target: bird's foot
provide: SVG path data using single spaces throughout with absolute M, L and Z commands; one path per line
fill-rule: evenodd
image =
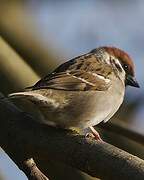
M 86 133 L 85 137 L 88 138 L 92 138 L 98 141 L 103 142 L 103 141 L 98 132 L 91 126 L 89 127 L 92 132 L 88 133 Z

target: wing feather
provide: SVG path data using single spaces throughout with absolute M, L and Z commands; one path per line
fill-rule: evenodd
M 108 74 L 110 74 L 112 70 L 110 66 L 106 64 L 105 65 L 96 59 L 96 57 L 92 54 L 87 54 L 73 59 L 65 63 L 60 66 L 53 72 L 42 79 L 35 84 L 32 88 L 33 89 L 38 89 L 49 88 L 62 90 L 73 91 L 84 91 L 93 90 L 104 91 L 108 89 L 111 85 L 111 81 L 108 77 Z

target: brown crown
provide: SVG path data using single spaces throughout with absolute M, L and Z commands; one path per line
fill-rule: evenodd
M 119 59 L 119 61 L 120 59 L 122 63 L 127 65 L 128 67 L 129 72 L 133 77 L 134 75 L 134 65 L 132 60 L 130 56 L 124 51 L 118 48 L 105 46 L 106 47 L 103 47 L 109 54 Z

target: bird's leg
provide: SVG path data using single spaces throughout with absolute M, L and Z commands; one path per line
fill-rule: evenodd
M 92 132 L 93 133 L 88 133 L 87 132 L 86 137 L 90 137 L 94 138 L 98 141 L 104 142 L 103 141 L 100 136 L 98 132 L 94 129 L 95 128 L 91 126 L 89 127 Z

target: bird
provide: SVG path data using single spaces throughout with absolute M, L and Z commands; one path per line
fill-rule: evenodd
M 132 58 L 124 51 L 118 48 L 110 46 L 103 46 L 92 50 L 90 52 L 86 53 L 67 61 L 56 68 L 55 70 L 44 77 L 35 84 L 26 90 L 22 92 L 13 93 L 8 96 L 11 98 L 17 98 L 26 99 L 34 104 L 37 108 L 41 115 L 40 123 L 60 128 L 67 129 L 76 128 L 83 129 L 90 128 L 92 133 L 96 140 L 102 140 L 98 132 L 93 127 L 101 122 L 107 122 L 117 111 L 123 102 L 126 86 L 140 87 L 135 77 L 134 66 Z

